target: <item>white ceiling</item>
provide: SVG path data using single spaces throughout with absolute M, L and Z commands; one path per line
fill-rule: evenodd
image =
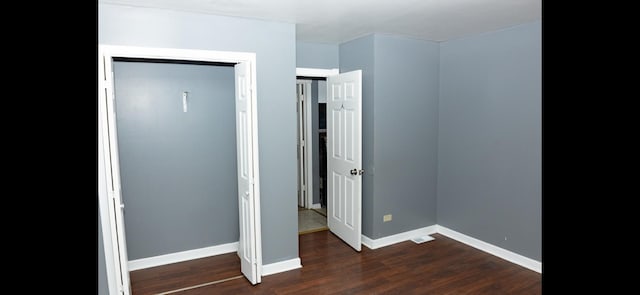
M 541 19 L 541 0 L 99 0 L 100 3 L 118 4 L 132 6 L 162 8 L 175 10 L 244 17 L 295 23 L 297 41 L 337 44 L 372 32 L 403 35 L 433 41 L 441 41 L 493 30 Z

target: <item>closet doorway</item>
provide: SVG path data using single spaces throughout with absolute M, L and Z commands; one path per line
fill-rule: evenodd
M 121 160 L 119 154 L 116 97 L 114 82 L 114 61 L 139 60 L 148 60 L 158 63 L 199 64 L 223 63 L 234 68 L 235 109 L 235 119 L 237 178 L 237 193 L 239 224 L 239 239 L 237 249 L 231 250 L 239 255 L 242 274 L 253 284 L 260 283 L 262 266 L 261 251 L 259 180 L 257 128 L 257 104 L 255 63 L 256 59 L 255 53 L 228 52 L 100 45 L 98 59 L 98 75 L 99 79 L 98 98 L 99 125 L 98 150 L 98 195 L 109 289 L 115 293 L 131 294 L 124 216 L 125 204 L 122 197 Z M 190 104 L 188 90 L 176 95 L 176 105 L 186 114 L 193 105 Z
M 296 93 L 297 97 L 298 163 L 298 234 L 304 234 L 328 229 L 327 224 L 327 196 L 326 125 L 326 77 L 338 74 L 338 70 L 310 69 L 297 68 L 297 74 Z
M 355 70 L 339 74 L 334 70 L 302 69 L 298 68 L 296 72 L 298 78 L 315 77 L 321 77 L 326 78 L 326 145 L 327 197 L 326 214 L 328 230 L 340 238 L 358 252 L 361 250 L 362 187 L 362 175 L 366 172 L 362 168 L 362 70 Z M 299 136 L 299 146 L 310 148 L 314 145 L 305 143 L 315 136 Z M 307 130 L 303 124 L 311 124 L 308 116 L 301 115 L 299 130 Z M 308 166 L 309 162 L 304 165 L 299 165 L 301 178 L 306 177 L 304 167 Z M 299 160 L 303 161 L 309 157 L 304 156 L 305 151 L 301 150 Z M 298 100 L 304 99 L 304 90 Z M 306 175 L 308 183 L 309 174 L 307 171 Z
M 320 111 L 326 104 L 322 96 L 326 96 L 326 80 L 322 78 L 297 77 L 297 117 L 298 143 L 297 148 L 298 170 L 298 234 L 304 234 L 328 229 L 326 215 L 327 217 L 326 186 L 327 182 L 326 173 L 326 126 L 322 126 L 326 121 L 326 116 Z

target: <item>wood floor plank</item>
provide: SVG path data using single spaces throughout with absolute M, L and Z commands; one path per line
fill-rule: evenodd
M 264 277 L 261 284 L 253 286 L 243 278 L 176 293 L 181 295 L 212 294 L 419 294 L 541 294 L 541 275 L 532 271 L 438 234 L 433 235 L 434 241 L 418 244 L 408 241 L 374 250 L 363 247 L 359 254 L 328 231 L 299 235 L 299 245 L 302 268 Z M 199 261 L 191 261 L 132 273 L 132 281 L 135 286 L 133 295 L 150 294 L 166 291 L 159 289 L 169 286 L 177 289 L 197 284 L 221 275 L 235 276 L 240 273 L 239 261 L 235 252 Z
M 135 295 L 155 294 L 168 291 L 228 278 L 241 275 L 240 268 L 240 261 L 236 253 L 225 254 L 209 257 L 145 269 L 130 272 L 132 288 L 132 293 Z

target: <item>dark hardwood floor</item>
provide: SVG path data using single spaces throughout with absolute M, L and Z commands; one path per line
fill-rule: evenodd
M 263 277 L 261 284 L 253 286 L 244 278 L 184 291 L 176 294 L 378 294 L 541 294 L 541 275 L 534 272 L 438 234 L 433 235 L 434 241 L 418 244 L 408 241 L 374 250 L 363 246 L 361 253 L 357 253 L 328 231 L 299 235 L 300 247 L 300 257 L 304 268 Z M 239 260 L 234 253 L 177 264 L 132 272 L 134 295 L 158 293 L 239 275 Z
M 133 295 L 155 294 L 225 279 L 241 275 L 240 266 L 240 261 L 236 253 L 227 254 L 193 260 L 145 269 L 130 272 L 130 276 Z

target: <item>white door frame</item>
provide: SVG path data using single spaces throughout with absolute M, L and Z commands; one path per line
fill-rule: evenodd
M 306 152 L 306 156 L 305 163 L 307 179 L 306 180 L 307 185 L 306 189 L 307 195 L 307 199 L 305 203 L 305 209 L 319 208 L 313 204 L 313 165 L 312 160 L 315 134 L 313 134 L 312 127 L 312 119 L 313 121 L 311 97 L 312 93 L 311 84 L 311 80 L 297 79 L 295 84 L 303 83 L 305 98 L 306 102 L 307 100 L 305 114 L 306 112 L 306 135 L 305 137 L 307 141 L 305 144 Z M 326 78 L 326 77 L 339 74 L 339 69 L 335 68 L 331 69 L 309 68 L 296 68 L 296 76 Z
M 115 118 L 112 69 L 113 57 L 182 60 L 235 63 L 245 62 L 250 65 L 251 88 L 250 111 L 249 119 L 252 130 L 252 141 L 254 184 L 254 204 L 255 234 L 251 237 L 255 239 L 256 250 L 257 274 L 259 282 L 262 275 L 261 223 L 260 212 L 260 193 L 258 149 L 256 69 L 256 54 L 248 52 L 234 52 L 141 47 L 101 45 L 99 46 L 98 63 L 98 117 L 98 195 L 107 279 L 110 294 L 129 294 L 130 290 L 123 290 L 122 286 L 128 284 L 128 271 L 125 275 L 122 270 L 127 270 L 127 261 L 120 263 L 121 258 L 126 259 L 126 246 L 121 255 L 118 239 L 123 237 L 123 233 L 116 230 L 117 221 L 116 212 L 122 206 L 120 184 Z

